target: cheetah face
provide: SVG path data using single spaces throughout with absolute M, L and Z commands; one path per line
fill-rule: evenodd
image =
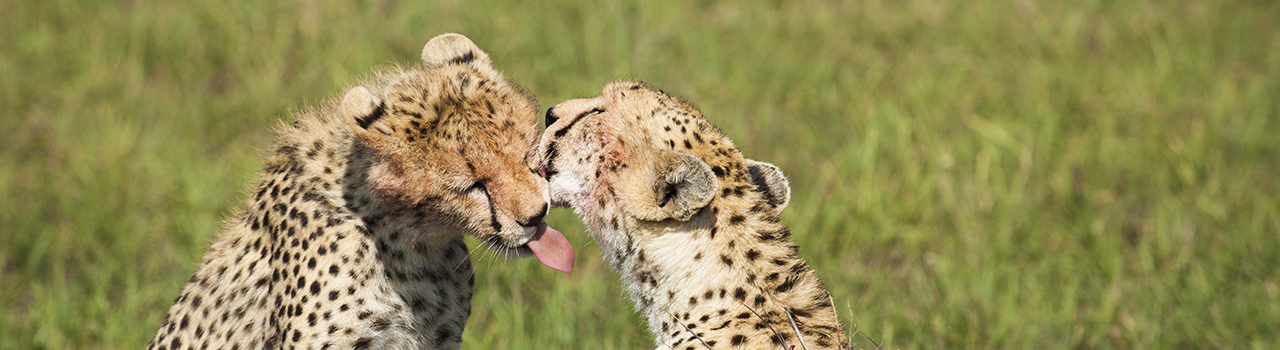
M 423 49 L 423 70 L 392 77 L 350 90 L 340 102 L 341 113 L 360 143 L 374 152 L 366 179 L 376 192 L 402 208 L 418 212 L 433 225 L 473 235 L 497 252 L 516 257 L 535 255 L 546 265 L 569 273 L 572 266 L 572 249 L 560 233 L 547 227 L 543 219 L 548 210 L 547 183 L 524 160 L 536 137 L 536 105 L 533 99 L 505 81 L 491 63 L 488 55 L 462 35 L 446 34 L 431 40 Z
M 638 83 L 623 82 L 607 85 L 598 97 L 566 101 L 549 109 L 546 114 L 547 129 L 531 156 L 549 182 L 552 205 L 573 207 L 583 218 L 589 229 L 603 248 L 618 247 L 631 232 L 621 226 L 634 225 L 662 226 L 678 225 L 689 220 L 714 201 L 765 201 L 766 210 L 781 211 L 788 198 L 786 181 L 776 167 L 744 158 L 730 140 L 702 117 L 700 112 L 684 102 Z

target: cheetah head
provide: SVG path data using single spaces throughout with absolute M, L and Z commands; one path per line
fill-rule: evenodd
M 373 192 L 399 208 L 414 211 L 446 230 L 470 234 L 484 242 L 497 252 L 516 257 L 534 255 L 547 266 L 566 272 L 572 271 L 573 259 L 572 249 L 559 231 L 548 228 L 543 219 L 548 210 L 547 184 L 524 159 L 536 138 L 536 102 L 512 84 L 507 83 L 493 66 L 488 55 L 462 35 L 446 34 L 434 38 L 425 45 L 422 54 L 423 68 L 378 77 L 348 91 L 339 104 L 340 113 L 359 143 L 371 151 L 366 179 Z
M 689 104 L 640 83 L 621 82 L 606 85 L 598 97 L 566 101 L 549 109 L 546 114 L 547 127 L 535 151 L 530 154 L 549 182 L 551 204 L 572 207 L 581 216 L 606 253 L 640 237 L 625 237 L 643 232 L 673 232 L 688 224 L 706 208 L 720 203 L 745 205 L 778 214 L 789 201 L 789 187 L 781 172 L 773 165 L 744 158 L 734 144 Z

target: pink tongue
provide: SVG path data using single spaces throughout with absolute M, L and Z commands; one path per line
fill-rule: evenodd
M 545 222 L 538 225 L 537 232 L 527 243 L 528 247 L 532 250 L 539 262 L 548 267 L 557 270 L 567 273 L 571 273 L 574 263 L 575 256 L 572 248 L 570 244 L 560 232 L 550 227 Z

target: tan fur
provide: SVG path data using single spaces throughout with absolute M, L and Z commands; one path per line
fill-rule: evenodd
M 600 244 L 605 259 L 620 275 L 638 309 L 644 314 L 660 348 L 684 349 L 719 348 L 780 348 L 783 343 L 801 349 L 799 336 L 809 349 L 837 348 L 843 332 L 821 281 L 802 259 L 777 216 L 790 199 L 788 183 L 776 166 L 744 158 L 732 142 L 688 104 L 637 83 L 624 82 L 607 85 L 599 97 L 567 101 L 548 110 L 548 128 L 542 137 L 532 162 L 542 164 L 549 180 L 552 205 L 571 206 L 583 219 L 592 235 Z M 794 332 L 787 314 L 793 316 L 801 334 Z
M 434 38 L 424 48 L 422 68 L 396 68 L 378 73 L 347 92 L 345 96 L 295 114 L 296 122 L 277 128 L 278 140 L 252 197 L 207 252 L 202 263 L 163 320 L 148 349 L 244 349 L 307 348 L 313 349 L 406 348 L 457 349 L 470 309 L 473 275 L 463 234 L 479 238 L 501 253 L 517 256 L 528 255 L 526 243 L 547 210 L 545 182 L 523 161 L 536 136 L 536 107 L 531 98 L 503 80 L 484 53 L 462 35 L 448 34 Z

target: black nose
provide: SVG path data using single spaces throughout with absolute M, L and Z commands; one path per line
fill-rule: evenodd
M 547 109 L 545 116 L 545 122 L 547 127 L 548 127 L 554 123 L 558 118 L 555 116 L 553 111 L 555 107 L 553 106 Z
M 547 214 L 549 209 L 548 205 L 544 203 L 544 204 L 540 212 L 536 215 L 523 222 L 519 223 L 523 226 L 533 226 L 538 224 L 544 221 L 545 217 Z

